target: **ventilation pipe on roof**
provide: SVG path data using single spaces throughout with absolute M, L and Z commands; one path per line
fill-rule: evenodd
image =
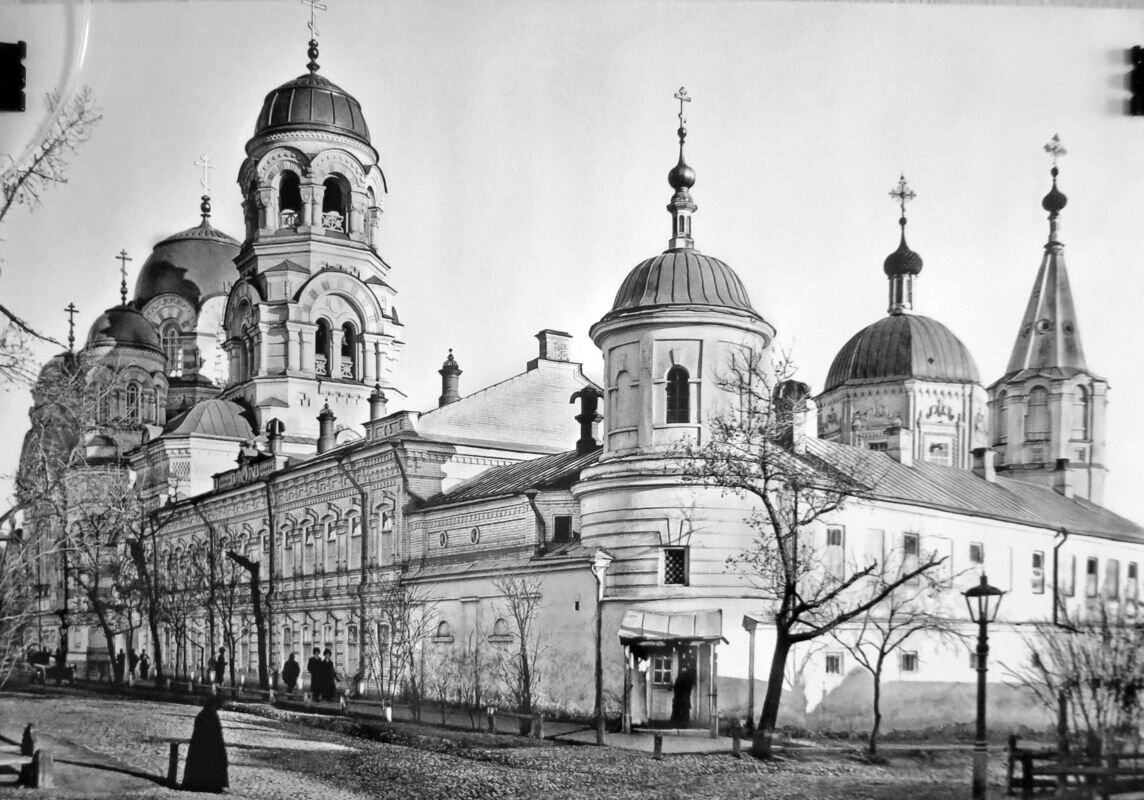
M 1072 472 L 1070 466 L 1070 462 L 1068 458 L 1057 458 L 1056 465 L 1053 475 L 1053 482 L 1052 486 L 1055 491 L 1068 498 L 1073 498 L 1074 494 L 1074 484 Z
M 319 435 L 317 443 L 317 454 L 325 453 L 333 447 L 335 443 L 335 432 L 334 425 L 336 417 L 326 402 L 323 407 L 317 418 L 319 422 Z
M 896 418 L 892 424 L 885 429 L 887 445 L 887 454 L 904 466 L 912 467 L 914 451 L 912 431 L 902 425 L 901 420 Z
M 370 415 L 370 421 L 376 421 L 383 418 L 387 412 L 387 398 L 379 384 L 375 384 L 374 390 L 369 397 Z
M 594 426 L 604 418 L 598 412 L 598 403 L 603 395 L 601 390 L 593 386 L 586 386 L 571 395 L 570 403 L 580 400 L 581 412 L 574 417 L 580 425 L 580 437 L 576 444 L 577 454 L 584 455 L 591 452 L 598 446 L 594 436 Z
M 438 372 L 442 377 L 442 394 L 439 398 L 439 408 L 460 400 L 459 387 L 459 376 L 463 373 L 454 357 L 451 347 L 447 358 Z
M 794 380 L 784 380 L 776 386 L 772 400 L 776 419 L 781 429 L 781 438 L 796 454 L 805 452 L 807 438 L 816 438 L 817 428 L 817 420 L 816 405 L 812 399 L 809 384 Z
M 267 441 L 270 453 L 275 456 L 280 456 L 282 453 L 282 440 L 285 429 L 285 425 L 277 418 L 273 418 L 268 422 L 266 427 Z
M 533 488 L 523 492 L 529 503 L 536 519 L 537 523 L 536 529 L 537 533 L 537 540 L 536 551 L 537 555 L 543 555 L 546 550 L 546 526 L 544 517 L 535 502 L 539 492 L 537 489 Z
M 996 475 L 994 463 L 995 453 L 991 449 L 982 447 L 972 449 L 972 456 L 973 462 L 972 471 L 974 475 L 987 481 L 992 483 L 996 481 Z

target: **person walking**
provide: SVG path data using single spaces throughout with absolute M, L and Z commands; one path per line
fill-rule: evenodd
M 325 699 L 331 701 L 335 701 L 337 692 L 336 683 L 337 679 L 335 666 L 332 660 L 332 651 L 327 647 L 323 653 L 322 667 L 324 694 Z
M 136 674 L 139 661 L 139 656 L 134 648 L 130 648 L 128 652 L 128 663 L 129 673 L 133 679 Z
M 224 683 L 225 673 L 225 668 L 227 664 L 224 647 L 220 647 L 217 655 L 214 660 L 214 683 L 221 685 Z
M 315 700 L 321 700 L 321 674 L 323 670 L 321 656 L 321 652 L 320 648 L 314 647 L 307 664 L 307 670 L 309 677 L 309 684 L 311 696 Z
M 290 653 L 287 660 L 282 669 L 282 678 L 286 685 L 288 695 L 292 695 L 300 674 L 300 666 L 295 658 L 295 653 Z
M 229 786 L 228 771 L 228 759 L 218 709 L 222 700 L 216 696 L 208 696 L 203 708 L 195 718 L 192 736 L 188 747 L 182 789 L 187 791 L 220 792 Z
M 150 667 L 150 661 L 145 651 L 141 656 L 139 662 L 140 679 L 146 680 L 148 679 Z
M 120 649 L 115 661 L 114 671 L 115 673 L 115 683 L 122 683 L 124 679 L 126 662 L 126 656 L 124 651 Z

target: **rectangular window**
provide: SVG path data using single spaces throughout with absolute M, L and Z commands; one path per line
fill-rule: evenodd
M 982 543 L 976 542 L 972 542 L 969 546 L 969 560 L 971 565 L 980 565 L 984 564 L 984 547 Z
M 1138 566 L 1136 562 L 1129 562 L 1127 569 L 1127 574 L 1125 590 L 1125 600 L 1133 605 L 1138 599 Z
M 652 675 L 652 683 L 659 685 L 672 685 L 672 657 L 669 653 L 665 655 L 654 655 L 652 659 L 651 671 Z
M 1104 594 L 1107 599 L 1119 599 L 1119 559 L 1109 559 L 1106 564 L 1106 572 L 1104 584 Z
M 1033 593 L 1038 594 L 1044 593 L 1045 584 L 1044 567 L 1044 555 L 1042 551 L 1034 551 L 1032 555 L 1032 573 L 1031 580 Z
M 1088 558 L 1086 565 L 1086 596 L 1091 598 L 1098 596 L 1098 560 L 1095 558 Z
M 664 557 L 663 581 L 665 585 L 688 585 L 687 548 L 664 548 Z
M 916 652 L 900 652 L 900 670 L 903 672 L 918 672 L 918 657 Z
M 920 548 L 919 535 L 915 533 L 904 533 L 902 542 L 903 554 L 902 572 L 910 572 L 918 568 L 918 559 L 920 552 Z
M 559 515 L 554 517 L 554 524 L 553 541 L 559 543 L 572 541 L 572 516 L 568 515 Z
M 839 526 L 831 526 L 827 528 L 827 546 L 841 548 L 843 547 L 843 541 L 844 529 Z
M 825 670 L 827 674 L 841 675 L 842 671 L 843 657 L 841 653 L 827 653 L 825 657 Z
M 888 443 L 884 441 L 872 441 L 867 444 L 869 450 L 877 452 L 886 452 L 888 449 Z
M 942 438 L 927 440 L 925 456 L 925 460 L 929 462 L 944 465 L 952 465 L 951 443 L 948 439 Z
M 1069 555 L 1061 567 L 1062 574 L 1060 575 L 1062 595 L 1070 597 L 1075 596 L 1076 562 L 1076 555 Z

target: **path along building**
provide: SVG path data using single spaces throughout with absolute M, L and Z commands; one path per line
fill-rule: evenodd
M 403 342 L 393 286 L 401 277 L 380 254 L 379 224 L 387 187 L 360 103 L 320 74 L 313 42 L 307 72 L 267 94 L 238 179 L 247 224 L 240 242 L 211 227 L 208 197 L 198 226 L 160 241 L 138 275 L 134 295 L 96 321 L 83 351 L 92 384 L 112 372 L 119 382 L 88 430 L 66 442 L 106 469 L 131 471 L 145 506 L 153 570 L 171 575 L 207 571 L 216 586 L 235 584 L 228 550 L 259 564 L 269 665 L 328 646 L 341 675 L 377 675 L 396 636 L 384 608 L 392 585 L 415 587 L 433 621 L 417 652 L 429 674 L 481 643 L 491 663 L 520 644 L 503 589 L 504 576 L 525 577 L 536 596 L 537 703 L 552 710 L 591 714 L 598 646 L 608 709 L 638 724 L 669 721 L 679 674 L 693 675 L 687 724 L 707 727 L 719 716 L 756 714 L 771 647 L 767 597 L 727 563 L 757 541 L 746 500 L 683 479 L 676 447 L 709 437 L 708 419 L 735 409 L 739 398 L 719 383 L 734 353 L 767 354 L 775 333 L 729 265 L 696 249 L 692 230 L 694 173 L 682 154 L 671 172 L 669 247 L 621 276 L 614 304 L 588 332 L 603 357 L 599 386 L 567 357 L 569 333 L 541 330 L 538 355 L 519 374 L 473 392 L 461 391 L 462 368 L 451 352 L 443 365 L 440 405 L 425 412 L 388 409 L 402 400 L 395 367 Z M 870 491 L 805 532 L 823 568 L 897 551 L 907 560 L 937 550 L 952 578 L 950 615 L 963 613 L 956 592 L 985 574 L 1008 593 L 993 644 L 997 662 L 1022 660 L 1026 624 L 1052 617 L 1055 607 L 1136 615 L 1144 528 L 1101 508 L 1107 384 L 1086 366 L 1057 231 L 1065 197 L 1054 187 L 1045 199 L 1051 228 L 1032 291 L 1006 373 L 985 387 L 970 353 L 944 324 L 912 312 L 922 258 L 906 245 L 904 179 L 900 247 L 885 260 L 890 300 L 887 314 L 846 341 L 791 437 L 800 450 L 866 479 Z M 238 673 L 254 675 L 258 647 L 251 607 L 242 593 L 185 611 L 183 624 L 164 623 L 160 633 L 167 673 L 198 672 L 217 648 L 231 641 Z M 885 678 L 928 719 L 953 720 L 951 707 L 912 701 L 970 691 L 975 677 L 967 647 L 922 636 L 897 655 Z M 829 708 L 856 666 L 826 640 L 791 655 L 789 711 Z M 70 660 L 96 659 L 103 646 L 82 602 L 66 592 L 67 568 L 57 562 L 45 572 L 43 617 L 71 612 Z M 124 620 L 115 647 L 151 648 L 139 615 Z M 29 509 L 26 527 L 42 537 L 56 534 Z M 54 623 L 40 625 L 40 643 L 53 648 Z M 508 695 L 493 675 L 486 691 Z

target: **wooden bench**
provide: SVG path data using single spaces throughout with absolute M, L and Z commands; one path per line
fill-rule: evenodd
M 1011 746 L 1010 753 L 1008 794 L 1013 795 L 1015 787 L 1019 789 L 1022 800 L 1030 800 L 1038 790 L 1053 790 L 1053 796 L 1059 798 L 1075 798 L 1108 800 L 1112 797 L 1122 797 L 1129 793 L 1136 794 L 1144 787 L 1144 756 L 1138 754 L 1128 755 L 1111 754 L 1103 762 L 1098 758 L 1060 761 L 1056 750 L 1024 750 Z M 1015 763 L 1022 765 L 1019 779 L 1013 773 Z
M 538 712 L 524 713 L 499 710 L 490 706 L 487 710 L 487 718 L 488 732 L 497 734 L 497 719 L 498 715 L 503 717 L 517 719 L 519 723 L 520 734 L 540 739 L 544 739 L 543 726 L 543 716 Z
M 67 666 L 36 664 L 29 664 L 32 673 L 31 682 L 46 685 L 48 680 L 53 680 L 58 686 L 61 682 L 65 682 L 70 686 L 74 686 L 75 680 L 75 666 Z

